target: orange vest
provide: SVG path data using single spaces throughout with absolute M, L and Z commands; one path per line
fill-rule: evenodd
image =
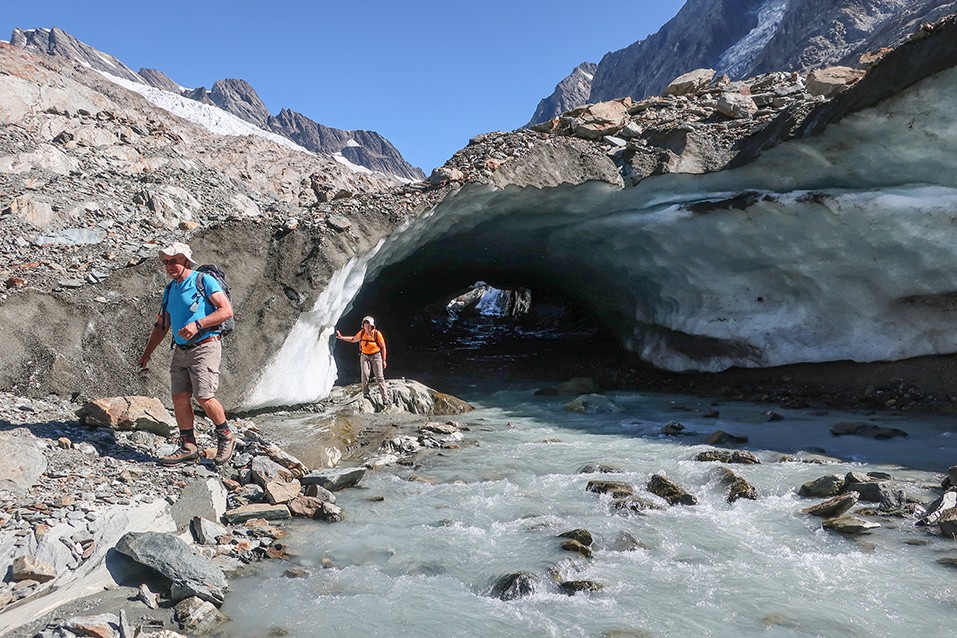
M 384 348 L 384 339 L 379 331 L 374 329 L 370 337 L 364 330 L 360 331 L 359 335 L 360 350 L 362 354 L 373 355 L 381 352 Z

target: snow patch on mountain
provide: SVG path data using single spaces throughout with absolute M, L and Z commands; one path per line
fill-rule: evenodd
M 151 103 L 180 117 L 204 128 L 215 134 L 233 136 L 243 136 L 254 135 L 268 139 L 284 147 L 313 155 L 314 153 L 282 136 L 261 129 L 217 107 L 201 103 L 183 96 L 149 86 L 144 84 L 140 84 L 101 72 L 109 80 L 141 95 Z M 351 163 L 345 162 L 354 170 L 360 168 Z
M 766 46 L 777 31 L 788 7 L 789 0 L 768 0 L 758 10 L 758 25 L 750 32 L 721 55 L 716 66 L 717 73 L 725 73 L 733 78 L 742 77 L 751 67 L 755 59 Z

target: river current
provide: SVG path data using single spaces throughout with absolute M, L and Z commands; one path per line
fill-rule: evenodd
M 957 544 L 916 526 L 911 518 L 880 518 L 881 527 L 863 536 L 847 537 L 821 529 L 821 519 L 802 515 L 799 510 L 822 500 L 799 497 L 800 484 L 827 474 L 882 471 L 911 482 L 907 493 L 930 502 L 946 468 L 957 462 L 957 438 L 952 417 L 776 409 L 784 419 L 769 422 L 766 405 L 710 401 L 695 397 L 628 392 L 608 393 L 620 412 L 583 414 L 562 409 L 569 398 L 538 396 L 526 381 L 495 392 L 486 382 L 455 378 L 448 389 L 479 407 L 455 420 L 470 427 L 462 449 L 435 452 L 415 467 L 396 466 L 368 472 L 358 487 L 337 494 L 346 519 L 336 524 L 294 521 L 287 545 L 293 560 L 264 562 L 255 575 L 233 581 L 223 611 L 232 619 L 225 634 L 236 637 L 497 636 L 819 636 L 847 638 L 950 635 L 957 624 L 957 582 L 954 571 L 936 560 L 957 557 Z M 624 517 L 612 507 L 610 498 L 585 491 L 589 479 L 627 481 L 642 490 L 654 473 L 662 473 L 692 492 L 700 502 Z M 703 440 L 718 429 L 746 437 L 761 465 L 727 465 L 757 488 L 758 498 L 729 504 L 713 463 L 694 461 L 699 452 L 714 448 Z M 539 580 L 532 595 L 505 602 L 490 593 L 497 577 L 520 571 L 532 572 Z M 843 421 L 861 421 L 903 429 L 909 436 L 887 440 L 831 435 L 830 427 Z M 562 550 L 560 533 L 580 528 L 589 529 L 595 540 L 591 559 Z M 779 459 L 803 451 L 822 453 L 844 460 L 827 466 Z M 560 592 L 557 581 L 592 580 L 603 588 L 570 596 Z M 691 434 L 677 438 L 660 434 L 664 424 L 679 420 Z M 580 473 L 581 468 L 599 462 L 622 470 L 616 474 Z M 297 579 L 283 575 L 291 567 L 304 567 L 308 575 Z

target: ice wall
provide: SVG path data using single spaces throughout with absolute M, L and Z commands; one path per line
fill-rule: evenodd
M 337 379 L 337 369 L 332 353 L 335 341 L 335 323 L 346 310 L 365 279 L 368 264 L 382 245 L 382 241 L 374 250 L 360 259 L 353 259 L 333 274 L 327 286 L 318 297 L 312 309 L 302 313 L 280 349 L 265 368 L 259 380 L 241 407 L 245 409 L 298 404 L 319 400 L 327 395 Z

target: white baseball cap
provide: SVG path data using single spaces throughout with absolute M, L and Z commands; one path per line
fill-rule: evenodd
M 191 253 L 191 248 L 187 244 L 180 242 L 175 242 L 170 245 L 160 250 L 160 254 L 170 258 L 180 255 L 186 257 L 188 264 L 191 267 L 197 264 L 193 259 Z
M 373 317 L 371 316 L 367 316 L 362 319 L 363 324 L 367 322 L 374 327 L 375 325 L 375 321 Z

